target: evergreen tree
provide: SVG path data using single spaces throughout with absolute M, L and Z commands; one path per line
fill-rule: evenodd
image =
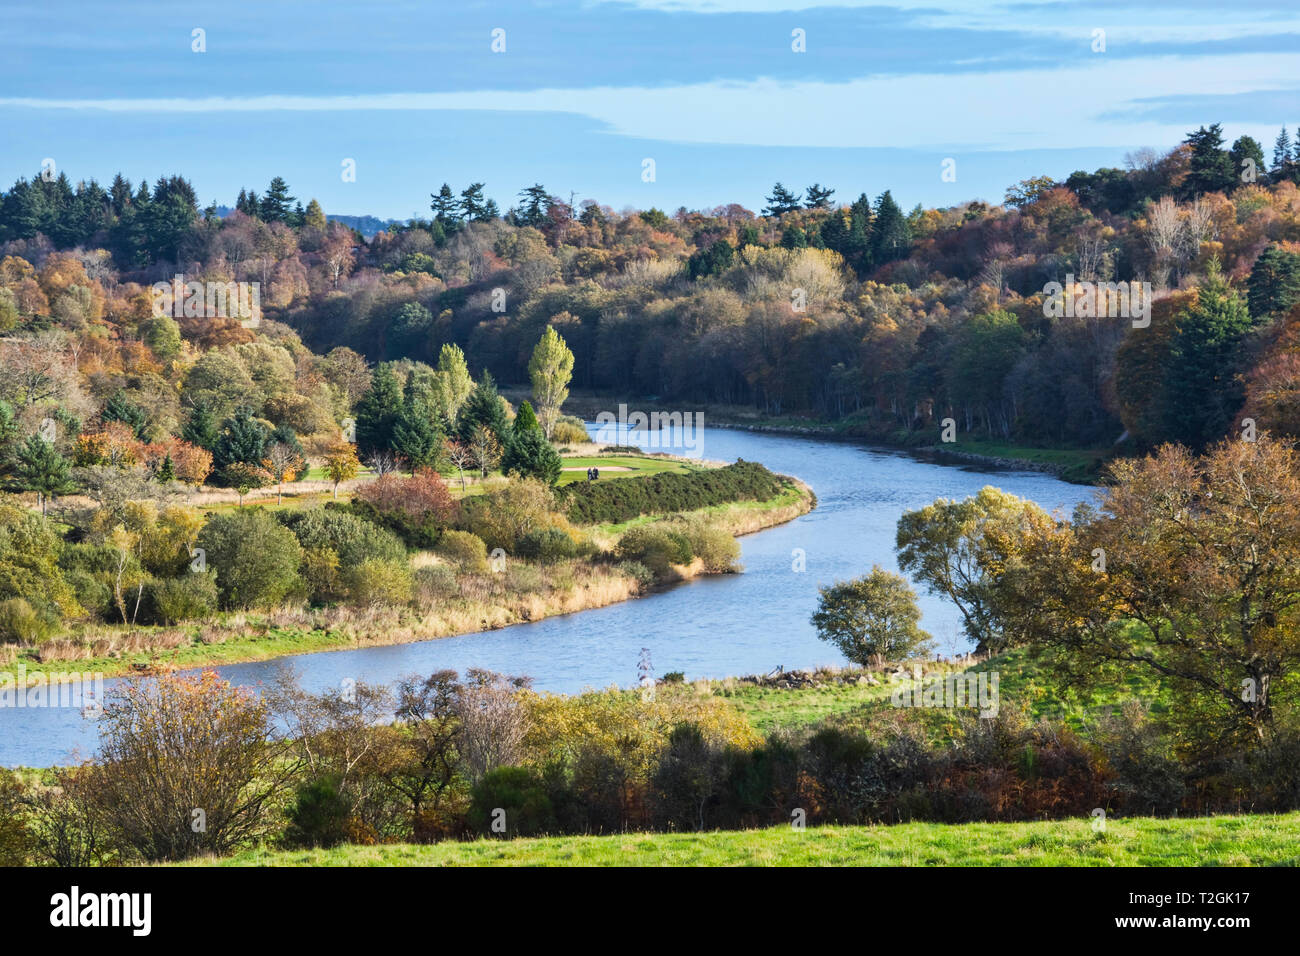
M 168 453 L 159 467 L 155 476 L 158 482 L 166 484 L 174 481 L 176 477 L 174 465 L 170 453 Z
M 540 226 L 546 222 L 552 204 L 552 200 L 545 187 L 540 184 L 535 184 L 521 191 L 519 195 L 521 202 L 520 207 L 516 210 L 515 219 L 517 225 L 526 226 Z
M 434 215 L 434 221 L 441 226 L 445 235 L 451 235 L 461 225 L 460 206 L 449 184 L 444 183 L 438 192 L 431 195 L 431 209 Z
M 779 217 L 786 213 L 799 209 L 801 204 L 798 195 L 785 187 L 779 181 L 774 184 L 772 192 L 767 198 L 768 205 L 763 211 L 764 216 Z
M 557 482 L 562 472 L 562 461 L 558 453 L 546 438 L 529 402 L 525 401 L 521 404 L 504 450 L 501 467 L 504 473 L 536 478 L 552 485 Z
M 18 448 L 11 471 L 10 484 L 15 490 L 37 492 L 42 514 L 46 514 L 48 499 L 74 491 L 69 464 L 52 444 L 38 435 L 32 435 Z
M 494 212 L 495 204 L 489 209 L 489 201 L 485 200 L 483 195 L 484 183 L 476 181 L 460 193 L 460 211 L 464 220 L 474 222 L 484 222 L 495 218 Z
M 1251 271 L 1248 281 L 1248 302 L 1250 314 L 1257 322 L 1272 317 L 1283 315 L 1300 299 L 1300 254 L 1288 252 L 1277 245 L 1270 245 L 1257 259 Z
M 1243 135 L 1234 142 L 1229 152 L 1232 168 L 1237 182 L 1255 182 L 1264 180 L 1267 172 L 1262 145 L 1252 137 Z
M 406 461 L 409 470 L 412 474 L 421 467 L 437 468 L 442 454 L 444 435 L 435 420 L 433 410 L 413 385 L 414 379 L 413 374 L 408 381 L 401 410 L 394 422 L 392 446 L 394 451 Z
M 1163 418 L 1168 439 L 1199 449 L 1225 435 L 1245 397 L 1239 375 L 1243 362 L 1243 340 L 1252 323 L 1246 304 L 1228 284 L 1215 258 L 1198 292 L 1196 304 L 1179 314 L 1163 377 Z
M 358 403 L 356 414 L 356 433 L 358 446 L 365 455 L 392 449 L 393 431 L 397 416 L 403 405 L 402 390 L 390 365 L 381 363 L 373 372 L 370 387 Z
M 206 404 L 201 403 L 195 406 L 182 430 L 182 438 L 191 444 L 213 452 L 220 437 L 217 422 Z
M 145 429 L 147 425 L 147 414 L 143 409 L 128 400 L 123 391 L 119 389 L 106 402 L 101 412 L 101 418 L 105 423 L 113 421 L 120 421 L 130 426 L 136 438 L 143 439 Z
M 907 256 L 909 250 L 910 232 L 906 219 L 900 208 L 893 199 L 891 191 L 887 190 L 880 195 L 875 206 L 873 227 L 870 242 L 871 260 L 876 266 Z
M 793 224 L 789 224 L 784 228 L 781 243 L 782 247 L 789 249 L 796 249 L 807 248 L 808 244 L 807 237 L 803 229 Z
M 259 467 L 266 454 L 267 447 L 271 442 L 271 431 L 260 421 L 254 418 L 250 409 L 243 407 L 223 423 L 221 434 L 213 451 L 214 464 L 218 470 L 224 470 L 235 464 L 245 464 Z
M 294 197 L 289 195 L 289 188 L 283 177 L 275 176 L 261 200 L 259 209 L 261 218 L 268 222 L 288 222 L 293 209 Z
M 1287 129 L 1284 124 L 1275 141 L 1271 168 L 1271 172 L 1280 178 L 1291 158 L 1291 144 Z
M 836 190 L 830 188 L 822 187 L 818 182 L 805 189 L 806 203 L 806 209 L 828 209 L 831 205 L 830 200 Z
M 479 381 L 460 411 L 456 425 L 459 441 L 468 447 L 473 444 L 475 430 L 481 425 L 492 433 L 498 443 L 504 446 L 509 436 L 507 416 L 493 378 L 485 369 Z
M 1222 147 L 1223 141 L 1221 124 L 1216 123 L 1189 133 L 1184 142 L 1192 148 L 1188 174 L 1182 186 L 1184 198 L 1190 199 L 1201 194 L 1229 190 L 1239 181 L 1230 156 Z

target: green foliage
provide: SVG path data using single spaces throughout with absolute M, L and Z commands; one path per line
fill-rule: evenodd
M 620 560 L 637 562 L 648 568 L 659 579 L 665 578 L 671 571 L 671 565 L 688 565 L 694 556 L 689 538 L 683 533 L 660 524 L 652 524 L 633 527 L 621 537 L 616 547 L 616 555 Z
M 539 479 L 551 486 L 559 480 L 563 467 L 561 458 L 536 424 L 521 430 L 517 427 L 512 431 L 501 461 L 501 468 L 504 473 Z M 526 402 L 523 407 L 528 407 Z
M 1249 275 L 1247 299 L 1251 316 L 1257 321 L 1286 314 L 1300 299 L 1300 254 L 1289 252 L 1276 245 L 1271 245 L 1260 254 Z
M 12 597 L 0 601 L 0 642 L 33 645 L 40 643 L 53 634 L 56 628 L 55 622 L 32 607 L 30 603 L 21 597 Z
M 215 572 L 222 605 L 228 608 L 268 607 L 279 603 L 303 587 L 298 572 L 302 550 L 294 534 L 262 509 L 242 509 L 235 512 L 211 515 L 198 536 L 198 547 L 205 550 L 208 569 Z
M 466 571 L 481 573 L 487 571 L 487 548 L 482 539 L 470 532 L 452 529 L 445 532 L 435 549 L 437 553 Z
M 154 616 L 164 624 L 174 624 L 182 621 L 203 619 L 212 614 L 218 607 L 218 591 L 215 574 L 210 572 L 193 572 L 177 578 L 158 578 L 150 582 L 150 599 Z
M 341 793 L 337 779 L 330 777 L 323 777 L 305 783 L 299 786 L 293 803 L 288 812 L 288 825 L 283 836 L 283 842 L 290 847 L 333 847 L 345 842 L 350 834 L 351 801 Z
M 537 560 L 545 564 L 549 564 L 573 557 L 578 549 L 576 543 L 570 535 L 561 529 L 552 527 L 537 529 L 528 532 L 516 545 L 516 554 L 522 557 Z
M 483 836 L 527 836 L 553 832 L 558 829 L 554 809 L 543 782 L 535 771 L 522 767 L 503 766 L 489 771 L 473 790 L 469 815 L 471 824 L 475 832 Z M 494 819 L 504 821 L 504 833 L 493 829 Z
M 819 606 L 811 620 L 821 638 L 833 644 L 852 662 L 863 665 L 878 661 L 902 661 L 927 652 L 931 646 L 928 634 L 919 627 L 920 614 L 915 594 L 904 578 L 877 566 L 866 576 L 819 589 Z
M 660 473 L 633 480 L 578 482 L 564 486 L 557 493 L 571 520 L 580 523 L 624 523 L 643 514 L 658 514 L 692 510 L 743 500 L 766 501 L 780 494 L 783 488 L 782 480 L 760 464 L 740 461 L 724 467 L 685 474 Z
M 369 390 L 362 396 L 356 411 L 356 437 L 358 446 L 364 455 L 392 449 L 395 424 L 399 413 L 403 406 L 402 390 L 391 367 L 387 365 L 380 365 L 374 370 Z

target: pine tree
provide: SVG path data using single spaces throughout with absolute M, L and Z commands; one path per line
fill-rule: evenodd
M 893 199 L 890 191 L 886 190 L 878 198 L 874 212 L 874 222 L 870 241 L 871 259 L 876 266 L 907 256 L 910 239 L 910 231 L 905 217 L 900 208 Z
M 48 499 L 76 490 L 71 477 L 69 464 L 52 444 L 38 435 L 32 435 L 19 447 L 11 471 L 10 486 L 20 491 L 36 491 L 42 514 L 46 514 Z
M 774 184 L 772 192 L 767 198 L 768 205 L 763 211 L 764 216 L 779 217 L 786 213 L 799 209 L 801 204 L 798 195 L 785 187 L 779 181 Z
M 393 431 L 397 416 L 403 405 L 402 390 L 390 365 L 382 363 L 373 372 L 370 387 L 358 403 L 356 414 L 356 432 L 358 448 L 366 455 L 391 450 L 393 441 Z
M 1289 252 L 1276 245 L 1270 245 L 1256 260 L 1249 277 L 1247 299 L 1251 316 L 1258 321 L 1285 314 L 1300 298 L 1300 255 Z
M 834 193 L 834 189 L 823 187 L 817 182 L 805 190 L 806 202 L 806 209 L 828 209 L 831 205 L 830 200 Z
M 191 444 L 209 451 L 214 451 L 219 437 L 219 431 L 217 422 L 206 404 L 200 403 L 194 407 L 182 431 L 182 438 Z
M 1284 125 L 1275 141 L 1271 169 L 1276 178 L 1280 178 L 1291 159 L 1291 143 L 1287 129 Z
M 481 426 L 488 430 L 499 444 L 504 445 L 509 435 L 509 430 L 506 413 L 492 375 L 485 369 L 479 381 L 462 408 L 457 420 L 457 433 L 460 441 L 467 446 L 474 444 L 476 429 Z
M 457 229 L 461 222 L 458 202 L 449 184 L 443 183 L 438 193 L 431 194 L 431 209 L 434 215 L 434 221 L 441 225 L 445 234 L 449 235 Z
M 291 216 L 294 199 L 289 193 L 289 188 L 283 177 L 275 176 L 272 181 L 261 201 L 259 209 L 261 218 L 268 222 L 287 222 Z
M 1216 123 L 1189 133 L 1184 142 L 1192 148 L 1188 173 L 1182 187 L 1184 197 L 1190 199 L 1205 193 L 1226 191 L 1232 188 L 1238 181 L 1230 156 L 1222 147 L 1223 141 L 1221 124 Z

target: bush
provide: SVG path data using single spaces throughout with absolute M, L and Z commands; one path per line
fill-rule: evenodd
M 150 585 L 150 597 L 154 616 L 164 623 L 169 624 L 206 617 L 216 609 L 218 602 L 218 592 L 215 574 L 208 572 L 191 572 L 181 577 L 155 579 Z
M 40 643 L 48 638 L 55 630 L 54 622 L 33 608 L 29 602 L 23 598 L 10 598 L 0 602 L 0 641 L 30 645 Z
M 457 514 L 458 508 L 441 476 L 430 468 L 420 468 L 409 478 L 389 472 L 374 481 L 358 486 L 351 506 L 356 513 L 392 530 L 412 547 L 432 547 Z
M 639 589 L 644 590 L 652 586 L 655 582 L 655 575 L 647 566 L 638 561 L 621 561 L 615 568 L 619 573 L 633 577 L 636 581 Z
M 416 602 L 423 608 L 428 609 L 440 603 L 457 597 L 460 593 L 460 583 L 454 571 L 448 566 L 427 566 L 415 570 L 413 587 Z
M 582 420 L 571 416 L 563 416 L 552 426 L 551 441 L 558 445 L 587 443 L 591 440 Z
M 704 569 L 711 573 L 728 573 L 740 570 L 738 563 L 740 555 L 740 545 L 725 529 L 709 525 L 703 522 L 696 521 L 689 524 L 685 530 L 693 554 L 703 562 Z
M 483 540 L 470 532 L 455 530 L 447 530 L 434 550 L 438 554 L 464 570 L 476 573 L 484 573 L 487 569 L 487 549 Z
M 519 541 L 531 530 L 552 525 L 555 500 L 552 490 L 543 482 L 529 478 L 513 478 L 503 487 L 483 495 L 472 496 L 461 503 L 464 526 L 483 540 L 489 552 L 498 548 L 513 555 Z
M 337 555 L 340 568 L 356 567 L 368 559 L 401 560 L 406 557 L 406 548 L 396 534 L 374 522 L 339 509 L 331 508 L 313 508 L 309 509 L 280 511 L 276 516 L 295 536 L 304 549 L 330 549 Z
M 692 510 L 743 500 L 769 500 L 782 492 L 783 480 L 758 463 L 739 461 L 732 465 L 685 474 L 661 473 L 640 478 L 611 481 L 575 482 L 559 489 L 558 496 L 570 519 L 578 523 L 622 523 L 644 514 L 660 514 Z
M 656 578 L 662 579 L 670 573 L 672 565 L 687 565 L 693 560 L 693 553 L 689 539 L 679 531 L 672 530 L 657 524 L 632 528 L 622 536 L 616 547 L 616 554 L 621 560 L 638 562 L 649 568 Z
M 261 509 L 240 509 L 234 512 L 211 516 L 198 536 L 198 546 L 205 551 L 207 567 L 216 572 L 219 597 L 226 608 L 247 608 L 273 606 L 303 588 L 304 584 L 298 573 L 301 557 L 301 549 L 294 534 Z
M 550 564 L 573 557 L 577 550 L 577 545 L 569 534 L 558 528 L 540 528 L 529 532 L 517 544 L 517 554 L 523 557 L 537 560 L 545 564 Z
M 356 567 L 345 570 L 341 576 L 349 599 L 352 603 L 362 606 L 389 605 L 401 605 L 410 601 L 413 586 L 411 569 L 407 560 L 396 561 L 372 558 L 364 561 Z
M 513 837 L 538 835 L 557 831 L 557 824 L 552 804 L 544 784 L 540 777 L 528 768 L 515 766 L 502 766 L 487 772 L 481 781 L 473 788 L 469 818 L 474 830 L 482 835 Z M 492 829 L 494 821 L 499 821 L 498 826 L 504 825 L 504 831 Z
M 307 782 L 298 788 L 295 801 L 288 813 L 289 824 L 283 835 L 283 842 L 290 847 L 334 847 L 344 842 L 349 834 L 350 802 L 341 794 L 336 779 L 328 777 Z

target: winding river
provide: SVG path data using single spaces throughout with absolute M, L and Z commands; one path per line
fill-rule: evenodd
M 844 662 L 836 650 L 818 639 L 810 621 L 819 586 L 866 572 L 875 563 L 896 570 L 893 549 L 895 523 L 904 510 L 923 506 L 938 497 L 962 498 L 991 483 L 1048 509 L 1069 511 L 1093 492 L 1037 472 L 981 470 L 937 464 L 899 452 L 846 443 L 706 427 L 697 436 L 697 454 L 713 460 L 751 460 L 805 480 L 818 495 L 819 507 L 796 521 L 742 538 L 743 574 L 701 578 L 637 600 L 492 631 L 417 643 L 315 653 L 273 661 L 223 666 L 218 671 L 237 685 L 266 681 L 280 663 L 292 664 L 309 690 L 335 686 L 345 679 L 388 683 L 408 674 L 475 667 L 534 677 L 535 688 L 558 692 L 636 683 L 641 649 L 648 649 L 655 675 L 682 670 L 688 679 L 721 677 Z M 94 722 L 72 708 L 7 708 L 0 708 L 0 765 L 50 766 L 93 751 L 96 738 Z M 942 654 L 966 648 L 954 607 L 922 593 L 923 626 L 934 636 Z M 653 441 L 653 433 L 637 431 L 626 438 L 643 447 Z M 794 570 L 801 549 L 806 570 Z

